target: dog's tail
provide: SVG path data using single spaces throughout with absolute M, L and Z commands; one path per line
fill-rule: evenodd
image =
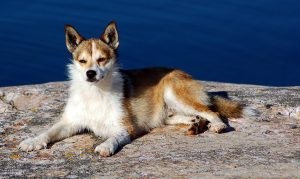
M 254 117 L 259 115 L 259 112 L 254 108 L 253 107 L 244 105 L 219 96 L 215 96 L 211 98 L 211 109 L 216 112 L 221 116 L 219 117 L 230 118 L 245 118 Z

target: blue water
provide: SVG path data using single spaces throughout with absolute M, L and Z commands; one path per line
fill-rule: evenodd
M 66 64 L 70 62 L 71 55 L 66 51 L 63 24 L 71 24 L 76 27 L 79 32 L 86 37 L 100 36 L 103 29 L 109 21 L 114 20 L 118 23 L 120 38 L 119 60 L 124 68 L 135 68 L 151 66 L 164 66 L 180 68 L 191 74 L 198 79 L 204 80 L 278 86 L 285 86 L 300 85 L 300 0 L 191 0 L 187 1 L 175 0 L 159 0 L 143 1 L 139 0 L 125 1 L 119 0 L 105 1 L 91 0 L 87 1 L 71 0 L 13 0 L 1 2 L 0 11 L 0 86 L 31 84 L 67 80 Z

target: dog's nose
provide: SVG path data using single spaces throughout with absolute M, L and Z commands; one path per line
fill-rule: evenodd
M 92 70 L 88 70 L 86 73 L 86 74 L 88 78 L 89 79 L 93 79 L 96 75 L 96 71 Z

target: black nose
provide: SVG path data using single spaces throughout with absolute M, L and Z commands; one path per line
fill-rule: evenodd
M 86 74 L 88 78 L 89 79 L 93 79 L 96 75 L 96 71 L 92 70 L 88 70 L 86 73 Z

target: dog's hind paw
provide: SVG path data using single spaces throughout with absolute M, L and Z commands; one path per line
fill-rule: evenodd
M 208 126 L 209 130 L 214 132 L 219 133 L 223 132 L 227 127 L 227 126 L 226 124 L 221 122 L 216 122 L 218 123 L 209 123 Z
M 18 145 L 18 149 L 23 150 L 21 151 L 25 151 L 27 152 L 35 150 L 39 150 L 43 148 L 46 148 L 47 146 L 47 141 L 42 137 L 38 137 L 40 136 L 33 138 L 29 138 L 23 141 Z
M 195 116 L 191 121 L 192 123 L 190 127 L 186 133 L 188 135 L 196 135 L 200 133 L 202 133 L 206 130 L 207 120 L 204 120 L 206 119 L 199 117 L 201 116 Z

